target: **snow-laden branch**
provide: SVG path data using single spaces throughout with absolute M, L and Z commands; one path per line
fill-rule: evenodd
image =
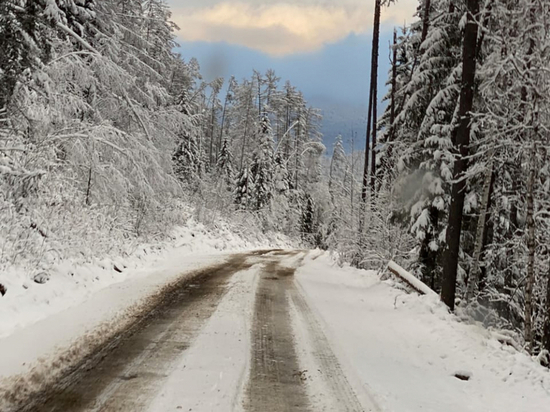
M 67 26 L 57 21 L 56 26 L 63 31 L 68 34 L 76 40 L 85 48 L 91 52 L 98 55 L 102 54 L 98 51 L 85 40 L 75 32 Z

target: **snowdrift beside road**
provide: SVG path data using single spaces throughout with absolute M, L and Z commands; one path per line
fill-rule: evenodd
M 37 283 L 25 269 L 13 266 L 0 274 L 0 283 L 8 289 L 4 297 L 0 296 L 0 338 L 5 337 L 21 328 L 86 301 L 91 295 L 111 285 L 128 280 L 151 268 L 160 265 L 164 266 L 166 260 L 170 261 L 175 256 L 188 256 L 274 247 L 292 247 L 292 241 L 281 234 L 262 234 L 258 232 L 243 232 L 226 221 L 220 220 L 208 227 L 190 218 L 184 227 L 176 228 L 169 239 L 161 243 L 136 246 L 126 256 L 112 257 L 98 257 L 93 260 L 77 258 L 62 260 L 51 265 L 48 269 L 43 283 Z

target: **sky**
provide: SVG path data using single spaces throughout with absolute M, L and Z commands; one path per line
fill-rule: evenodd
M 206 80 L 234 75 L 238 80 L 250 76 L 254 70 L 264 72 L 271 67 L 283 81 L 288 80 L 301 91 L 311 105 L 323 109 L 325 116 L 323 127 L 326 143 L 331 143 L 338 133 L 347 138 L 353 128 L 364 141 L 364 123 L 368 93 L 374 0 L 306 0 L 292 1 L 270 0 L 168 0 L 173 13 L 172 18 L 179 27 L 177 34 L 179 51 L 186 60 L 193 57 L 198 59 Z M 400 0 L 390 7 L 383 7 L 380 49 L 379 90 L 379 101 L 383 98 L 389 63 L 389 47 L 393 28 L 412 21 L 419 0 Z

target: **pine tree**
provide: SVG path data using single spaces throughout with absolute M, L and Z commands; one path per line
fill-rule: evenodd
M 314 243 L 315 225 L 315 207 L 313 199 L 310 195 L 306 194 L 304 200 L 302 211 L 301 227 L 302 239 L 306 242 L 312 244 Z
M 231 154 L 228 140 L 224 138 L 217 162 L 217 176 L 225 185 L 228 190 L 231 190 L 233 183 L 233 159 Z
M 260 127 L 258 135 L 258 147 L 253 157 L 253 161 L 250 170 L 253 184 L 252 197 L 252 203 L 255 210 L 260 210 L 268 205 L 272 197 L 273 163 L 273 141 L 271 129 L 268 118 L 264 115 L 260 123 Z

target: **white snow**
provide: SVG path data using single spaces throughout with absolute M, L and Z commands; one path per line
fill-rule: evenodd
M 145 270 L 158 266 L 170 265 L 174 257 L 203 255 L 228 251 L 239 251 L 273 247 L 290 247 L 292 242 L 286 237 L 280 234 L 240 233 L 237 228 L 222 220 L 213 223 L 208 227 L 190 218 L 185 227 L 176 228 L 170 239 L 161 243 L 134 246 L 133 251 L 124 256 L 97 259 L 90 261 L 82 261 L 77 258 L 62 261 L 49 268 L 50 279 L 44 284 L 35 283 L 25 269 L 13 266 L 0 274 L 0 283 L 7 287 L 7 294 L 0 298 L 0 338 L 5 337 L 24 327 L 86 301 L 94 294 L 113 284 L 131 280 Z M 115 271 L 114 266 L 120 269 L 121 273 Z
M 517 412 L 550 410 L 550 372 L 538 365 L 528 356 L 498 342 L 491 332 L 477 325 L 462 323 L 443 306 L 435 296 L 407 294 L 393 287 L 391 281 L 381 282 L 374 272 L 362 271 L 347 267 L 338 268 L 327 254 L 313 260 L 306 257 L 305 264 L 296 273 L 297 279 L 310 303 L 321 318 L 328 338 L 350 381 L 355 376 L 366 391 L 370 392 L 384 411 L 407 412 Z M 466 373 L 472 378 L 468 381 L 462 381 L 453 376 L 458 372 Z

